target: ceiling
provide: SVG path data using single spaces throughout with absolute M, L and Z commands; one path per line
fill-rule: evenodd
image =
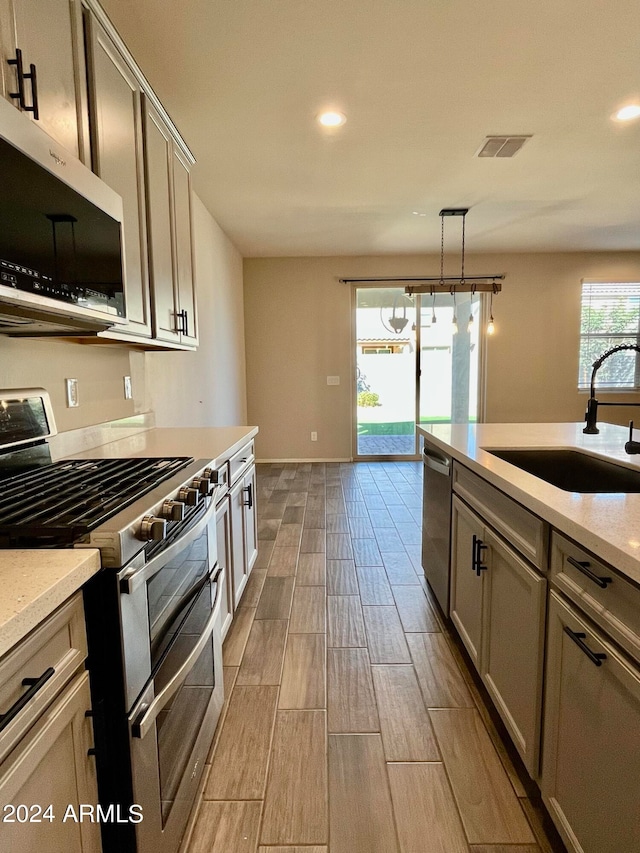
M 470 251 L 640 250 L 640 119 L 623 125 L 609 118 L 618 107 L 640 98 L 640 3 L 636 0 L 398 0 L 144 0 L 103 0 L 104 6 L 195 154 L 194 190 L 244 256 L 355 255 L 439 251 L 441 207 L 468 207 L 467 244 Z M 533 134 L 514 159 L 479 159 L 474 155 L 489 134 Z M 315 116 L 328 106 L 344 111 L 348 120 L 340 130 L 322 131 Z

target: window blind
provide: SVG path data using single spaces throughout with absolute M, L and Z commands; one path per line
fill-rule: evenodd
M 580 344 L 578 385 L 582 390 L 589 387 L 593 362 L 609 349 L 621 344 L 640 344 L 640 282 L 585 282 L 582 287 Z M 618 353 L 604 363 L 598 374 L 598 388 L 635 389 L 640 387 L 640 355 L 634 351 Z

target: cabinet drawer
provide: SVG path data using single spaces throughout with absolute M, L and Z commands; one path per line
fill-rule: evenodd
M 230 483 L 233 484 L 249 465 L 253 463 L 255 459 L 254 450 L 254 443 L 252 439 L 242 449 L 232 456 L 229 462 L 229 471 Z
M 82 594 L 78 592 L 0 661 L 0 713 L 6 714 L 29 689 L 30 685 L 23 685 L 23 679 L 38 680 L 49 671 L 54 670 L 34 694 L 32 698 L 0 732 L 0 761 L 61 690 L 86 659 L 87 647 Z
M 536 567 L 544 571 L 547 563 L 548 525 L 541 519 L 493 486 L 464 467 L 455 462 L 454 469 L 453 489 L 472 507 L 477 511 Z
M 640 589 L 599 559 L 553 530 L 551 541 L 551 562 L 552 582 L 577 604 L 598 624 L 603 628 L 626 650 L 640 661 Z

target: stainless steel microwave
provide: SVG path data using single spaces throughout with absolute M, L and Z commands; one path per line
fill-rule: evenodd
M 64 150 L 30 119 L 0 97 L 0 333 L 16 336 L 93 334 L 114 325 L 126 323 L 121 198 L 76 158 Z

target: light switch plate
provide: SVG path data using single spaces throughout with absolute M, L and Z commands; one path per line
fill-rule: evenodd
M 327 385 L 331 385 L 335 386 L 340 385 L 340 376 L 327 376 Z
M 124 399 L 133 399 L 131 376 L 123 376 L 124 390 Z
M 79 407 L 78 382 L 77 378 L 65 378 L 67 407 Z

